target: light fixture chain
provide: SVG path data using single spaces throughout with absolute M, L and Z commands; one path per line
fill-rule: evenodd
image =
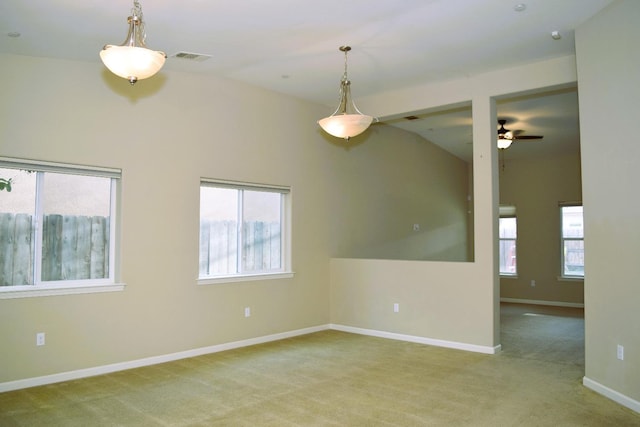
M 347 59 L 347 52 L 351 50 L 351 46 L 340 46 L 339 50 L 345 53 L 344 66 L 344 72 L 340 86 L 340 98 L 338 107 L 331 116 L 322 119 L 318 122 L 324 131 L 335 137 L 343 138 L 347 140 L 364 132 L 371 124 L 375 118 L 362 114 L 357 108 L 350 95 L 350 83 L 348 79 L 347 68 L 348 68 Z
M 348 62 L 347 57 L 348 53 L 348 49 L 344 49 L 344 68 L 343 81 L 345 81 L 345 83 L 348 79 L 347 68 Z
M 134 6 L 131 11 L 132 16 L 138 17 L 139 19 L 139 29 L 140 33 L 142 36 L 142 41 L 146 43 L 146 33 L 145 22 L 143 18 L 143 14 L 141 6 L 138 0 L 133 0 Z

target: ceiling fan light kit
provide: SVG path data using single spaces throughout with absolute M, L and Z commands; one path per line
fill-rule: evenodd
M 137 0 L 134 0 L 134 6 L 128 19 L 129 29 L 126 39 L 121 45 L 105 45 L 100 52 L 101 59 L 107 68 L 113 73 L 128 80 L 132 86 L 139 80 L 148 78 L 154 75 L 161 69 L 165 62 L 166 58 L 166 54 L 161 51 L 154 51 L 146 47 L 145 42 L 146 34 L 142 11 L 140 4 Z
M 510 139 L 499 137 L 498 136 L 497 145 L 498 149 L 504 150 L 510 147 L 512 143 L 512 140 Z
M 506 125 L 506 120 L 502 119 L 498 120 L 500 127 L 498 130 L 497 147 L 502 150 L 509 148 L 512 144 L 513 136 L 510 131 L 504 128 L 505 123 Z
M 340 83 L 339 92 L 340 96 L 338 108 L 330 116 L 317 121 L 323 130 L 333 136 L 347 140 L 364 132 L 374 121 L 378 122 L 378 119 L 364 114 L 357 108 L 351 96 L 350 87 L 351 83 L 347 74 L 347 55 L 351 48 L 350 46 L 342 46 L 338 49 L 343 52 L 345 56 L 344 73 Z
M 504 150 L 510 147 L 514 140 L 527 140 L 542 139 L 544 136 L 532 135 L 527 135 L 517 136 L 515 133 L 516 131 L 513 132 L 505 128 L 506 120 L 504 119 L 499 119 L 498 123 L 500 126 L 497 133 L 497 149 Z

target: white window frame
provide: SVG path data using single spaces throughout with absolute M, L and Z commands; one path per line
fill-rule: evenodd
M 506 218 L 512 218 L 516 219 L 516 238 L 503 238 L 499 236 L 499 248 L 503 247 L 500 244 L 503 241 L 513 241 L 516 249 L 516 257 L 515 272 L 507 272 L 499 271 L 500 277 L 509 278 L 517 278 L 518 274 L 517 245 L 518 247 L 517 237 L 518 233 L 517 230 L 517 226 L 516 207 L 514 206 L 501 205 L 499 208 L 499 219 Z M 501 256 L 501 254 L 498 255 Z
M 28 285 L 6 286 L 0 286 L 0 299 L 5 299 L 73 294 L 121 291 L 125 288 L 125 283 L 116 283 L 118 265 L 117 258 L 119 251 L 119 242 L 117 230 L 119 229 L 118 206 L 121 173 L 120 169 L 79 165 L 0 157 L 0 168 L 7 168 L 33 171 L 38 173 L 36 179 L 35 222 L 34 249 L 34 284 Z M 43 173 L 48 172 L 111 178 L 110 210 L 109 277 L 97 279 L 46 281 L 41 281 L 43 214 L 42 199 L 43 195 L 41 189 Z
M 565 267 L 566 261 L 564 251 L 565 241 L 582 241 L 584 246 L 584 208 L 583 211 L 583 235 L 581 238 L 571 237 L 564 237 L 563 208 L 568 207 L 583 207 L 582 202 L 563 202 L 559 204 L 559 219 L 560 251 L 560 276 L 557 278 L 562 281 L 584 281 L 584 274 L 565 274 Z
M 240 190 L 274 192 L 282 194 L 280 211 L 281 219 L 281 269 L 273 271 L 245 273 L 241 272 L 227 275 L 203 276 L 198 272 L 197 285 L 204 285 L 263 280 L 291 278 L 295 275 L 292 270 L 291 253 L 291 188 L 286 186 L 259 184 L 238 182 L 205 178 L 201 178 L 200 183 L 200 188 L 210 186 L 208 187 L 226 188 Z M 238 208 L 238 235 L 241 236 L 242 220 L 242 209 Z M 238 245 L 238 259 L 241 259 L 242 245 Z M 242 201 L 240 197 L 237 204 L 242 205 Z M 200 251 L 198 251 L 198 257 L 200 257 Z M 240 243 L 241 239 L 239 236 L 238 240 Z M 198 223 L 200 224 L 201 217 Z

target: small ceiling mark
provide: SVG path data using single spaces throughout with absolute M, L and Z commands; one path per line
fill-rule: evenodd
M 408 120 L 417 120 L 419 117 L 412 115 L 408 116 L 406 116 L 405 119 Z
M 210 55 L 194 53 L 190 52 L 179 52 L 171 56 L 173 57 L 186 60 L 197 62 L 202 62 L 207 60 L 211 58 L 211 56 Z
M 527 8 L 526 4 L 522 3 L 521 3 L 514 6 L 514 11 L 519 12 L 523 12 Z

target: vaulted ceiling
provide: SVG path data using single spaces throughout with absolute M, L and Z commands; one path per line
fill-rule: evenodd
M 148 47 L 166 52 L 168 58 L 164 69 L 209 74 L 240 81 L 325 105 L 329 114 L 336 106 L 338 84 L 343 71 L 344 57 L 337 47 L 349 44 L 353 49 L 349 54 L 349 72 L 354 98 L 415 85 L 467 77 L 497 69 L 574 54 L 574 29 L 609 4 L 613 0 L 526 0 L 522 2 L 506 0 L 270 0 L 205 1 L 201 0 L 141 0 L 146 26 Z M 1 0 L 0 5 L 0 53 L 100 62 L 98 53 L 104 44 L 120 44 L 126 36 L 128 16 L 134 3 L 123 0 L 49 0 L 41 2 L 18 0 Z M 541 141 L 520 141 L 532 153 L 552 143 L 575 145 L 579 139 L 577 121 L 577 95 L 575 89 L 522 98 L 500 100 L 497 114 L 507 119 L 507 127 L 528 134 L 545 135 Z M 393 124 L 420 134 L 464 159 L 469 156 L 470 129 L 460 124 L 470 112 L 463 109 L 424 116 L 412 121 L 396 120 Z M 201 61 L 178 58 L 181 52 L 202 54 Z M 560 38 L 552 38 L 554 31 Z

